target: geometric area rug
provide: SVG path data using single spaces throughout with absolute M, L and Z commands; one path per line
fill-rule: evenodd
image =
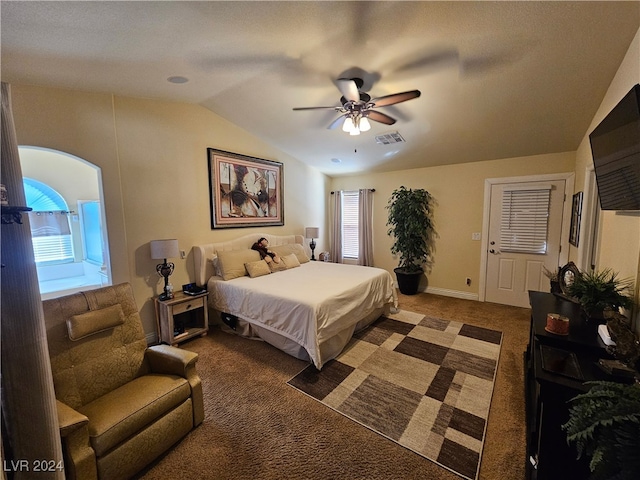
M 319 371 L 312 363 L 287 383 L 354 421 L 467 479 L 477 479 L 502 340 L 502 332 L 404 311 L 379 318 L 367 328 L 355 334 L 343 352 Z

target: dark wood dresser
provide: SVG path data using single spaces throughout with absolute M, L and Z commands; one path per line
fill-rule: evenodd
M 589 477 L 588 461 L 584 458 L 577 460 L 575 447 L 567 444 L 566 434 L 561 427 L 568 419 L 568 400 L 587 389 L 583 382 L 594 380 L 613 380 L 597 367 L 596 363 L 599 358 L 611 358 L 597 332 L 598 322 L 588 321 L 582 316 L 579 305 L 552 294 L 541 292 L 529 292 L 531 311 L 530 341 L 525 356 L 527 435 L 527 477 L 533 480 L 567 479 L 585 479 Z M 569 318 L 569 335 L 556 335 L 545 330 L 548 313 L 557 313 Z

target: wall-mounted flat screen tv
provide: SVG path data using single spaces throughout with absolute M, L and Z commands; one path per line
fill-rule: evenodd
M 636 84 L 627 94 L 589 135 L 601 208 L 605 210 L 640 210 L 640 84 Z

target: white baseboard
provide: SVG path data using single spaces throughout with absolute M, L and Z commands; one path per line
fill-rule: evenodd
M 457 298 L 469 300 L 478 301 L 480 296 L 476 293 L 471 293 L 460 291 L 453 290 L 434 287 L 427 287 L 427 289 L 422 291 L 426 293 Z

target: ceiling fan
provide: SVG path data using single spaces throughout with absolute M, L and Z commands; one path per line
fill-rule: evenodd
M 374 108 L 389 106 L 419 97 L 421 93 L 418 89 L 374 98 L 361 90 L 364 81 L 360 78 L 340 78 L 335 82 L 342 95 L 339 106 L 301 107 L 292 108 L 296 110 L 334 109 L 342 115 L 329 125 L 328 129 L 334 129 L 342 122 L 342 130 L 353 135 L 358 135 L 362 132 L 367 131 L 371 128 L 369 120 L 375 121 L 388 125 L 392 125 L 397 121 L 388 115 L 378 111 Z

